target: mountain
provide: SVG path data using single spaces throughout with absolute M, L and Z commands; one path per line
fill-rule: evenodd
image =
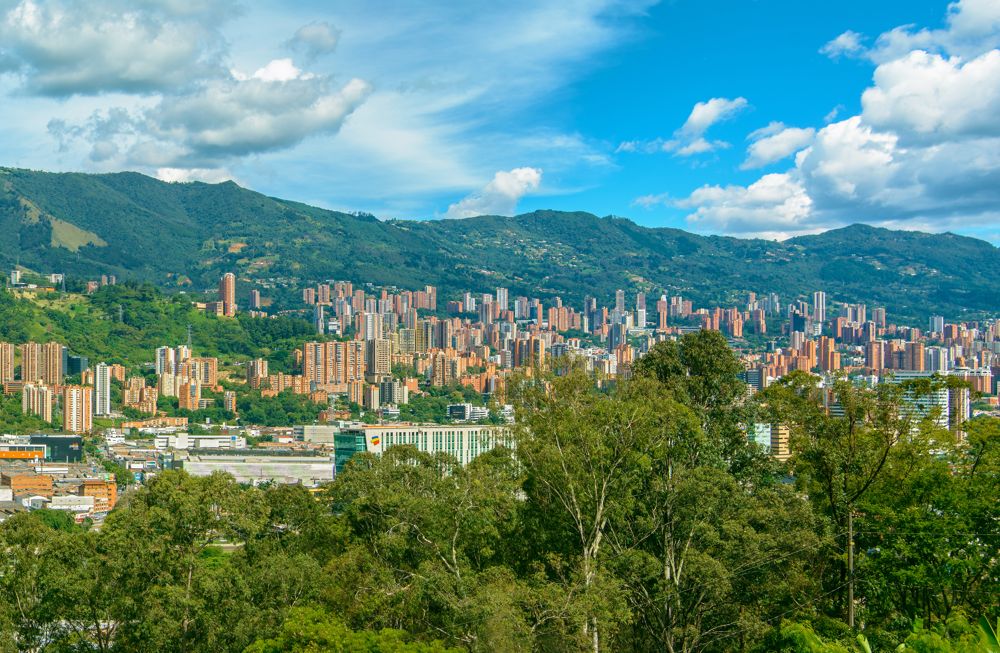
M 305 283 L 334 278 L 413 288 L 431 283 L 447 294 L 462 290 L 487 291 L 501 284 L 515 293 L 555 296 L 576 302 L 591 294 L 607 302 L 617 288 L 684 294 L 702 305 L 730 302 L 747 291 L 778 292 L 784 301 L 823 288 L 831 299 L 886 306 L 894 316 L 916 319 L 938 312 L 953 318 L 1000 308 L 1000 250 L 984 241 L 952 234 L 937 235 L 856 225 L 783 242 L 698 235 L 675 229 L 642 227 L 626 219 L 579 212 L 540 211 L 514 217 L 485 216 L 463 220 L 381 221 L 372 216 L 331 211 L 259 194 L 232 183 L 165 183 L 137 173 L 104 174 L 50 173 L 0 167 L 0 265 L 89 276 L 106 273 L 149 280 L 167 288 L 184 286 L 211 287 L 223 271 L 236 270 L 243 279 L 274 279 Z

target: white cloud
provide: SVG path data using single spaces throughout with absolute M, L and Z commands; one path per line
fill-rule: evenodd
M 939 52 L 945 52 L 965 58 L 971 58 L 1000 46 L 1000 4 L 993 0 L 962 0 L 949 4 L 946 29 L 913 31 L 912 26 L 898 27 L 880 36 L 871 53 L 872 60 L 882 63 L 899 58 L 912 51 L 917 49 Z
M 758 168 L 781 160 L 799 151 L 811 143 L 816 131 L 812 128 L 787 127 L 781 122 L 772 122 L 766 127 L 755 131 L 747 137 L 752 141 L 748 149 L 747 158 L 741 166 L 742 169 L 749 169 Z
M 763 233 L 787 235 L 801 232 L 808 227 L 808 221 L 811 215 L 812 201 L 800 183 L 791 174 L 768 174 L 747 187 L 733 185 L 724 187 L 707 185 L 695 190 L 689 197 L 675 203 L 682 208 L 694 208 L 693 212 L 687 217 L 689 222 L 694 228 L 742 235 Z
M 678 135 L 694 138 L 701 136 L 711 126 L 721 121 L 731 118 L 748 106 L 747 100 L 741 96 L 734 99 L 720 98 L 713 98 L 707 101 L 696 103 L 684 125 L 680 129 Z
M 950 5 L 947 29 L 930 31 L 901 26 L 880 36 L 869 56 L 877 63 L 871 87 L 862 94 L 862 113 L 812 131 L 791 132 L 778 122 L 752 134 L 745 168 L 797 151 L 794 167 L 784 173 L 767 175 L 746 186 L 702 186 L 674 205 L 691 209 L 688 220 L 695 228 L 743 234 L 797 234 L 859 221 L 882 224 L 896 228 L 931 228 L 939 230 L 995 224 L 1000 218 L 1000 54 L 1000 3 L 966 0 Z
M 226 164 L 230 159 L 288 148 L 311 136 L 337 131 L 345 120 L 369 95 L 371 88 L 365 81 L 355 79 L 336 89 L 330 79 L 302 72 L 288 59 L 271 62 L 251 75 L 236 74 L 228 79 L 207 81 L 187 92 L 164 96 L 156 102 L 130 112 L 119 108 L 94 113 L 85 123 L 73 126 L 60 121 L 49 125 L 50 133 L 61 139 L 81 138 L 92 145 L 91 159 L 104 162 L 120 154 L 115 162 L 123 166 L 137 166 L 150 169 L 213 168 Z
M 837 59 L 841 57 L 853 57 L 860 56 L 866 53 L 866 49 L 863 43 L 864 36 L 857 32 L 851 30 L 847 30 L 832 40 L 826 43 L 818 52 L 824 54 L 833 59 Z
M 223 74 L 221 59 L 226 47 L 219 28 L 236 10 L 229 0 L 207 0 L 202 3 L 148 0 L 141 2 L 110 0 L 99 2 L 73 2 L 69 0 L 22 0 L 16 3 L 5 3 L 9 8 L 0 15 L 0 60 L 22 77 L 24 90 L 33 94 L 55 96 L 89 95 L 110 92 L 150 93 L 185 86 L 192 80 Z
M 633 205 L 643 207 L 641 208 L 649 209 L 657 205 L 673 205 L 673 200 L 669 193 L 663 193 L 659 194 L 650 194 L 637 197 L 632 203 Z
M 624 141 L 617 147 L 616 152 L 638 152 L 651 153 L 660 151 L 671 152 L 678 156 L 691 156 L 729 147 L 730 143 L 720 140 L 711 141 L 704 137 L 707 130 L 714 125 L 732 118 L 749 106 L 746 98 L 738 97 L 734 99 L 722 98 L 712 98 L 706 101 L 696 103 L 684 124 L 675 131 L 671 140 L 657 139 L 649 141 Z
M 542 172 L 539 168 L 523 167 L 505 171 L 499 171 L 489 183 L 482 189 L 449 206 L 445 218 L 465 218 L 483 215 L 511 215 L 515 212 L 518 201 L 524 196 L 537 190 L 541 184 Z
M 1000 135 L 1000 50 L 992 50 L 966 62 L 957 56 L 948 58 L 918 50 L 910 53 L 899 59 L 882 64 L 875 70 L 873 86 L 862 95 L 863 115 L 865 122 L 875 127 L 900 134 L 905 139 L 915 138 L 924 141 L 938 141 L 946 138 Z
M 828 124 L 835 121 L 838 117 L 845 107 L 839 103 L 838 105 L 834 107 L 824 116 L 823 121 L 826 124 Z
M 158 168 L 155 175 L 160 180 L 173 183 L 181 183 L 195 181 L 199 181 L 207 183 L 218 183 L 226 181 L 235 180 L 232 174 L 228 171 L 224 169 L 172 168 Z
M 244 81 L 248 79 L 255 79 L 267 82 L 286 82 L 301 79 L 314 79 L 315 75 L 308 73 L 304 73 L 294 65 L 294 62 L 289 58 L 278 59 L 273 60 L 263 67 L 255 71 L 252 76 L 246 76 L 241 73 L 234 71 L 233 75 L 237 80 Z
M 304 56 L 308 61 L 312 61 L 321 56 L 334 52 L 339 41 L 341 32 L 325 21 L 318 21 L 300 27 L 286 44 L 289 49 Z

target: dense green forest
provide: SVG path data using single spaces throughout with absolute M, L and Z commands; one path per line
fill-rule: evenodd
M 573 212 L 540 211 L 515 217 L 484 216 L 462 220 L 380 221 L 372 216 L 329 211 L 252 192 L 234 184 L 166 183 L 135 173 L 97 175 L 47 173 L 0 168 L 0 251 L 0 267 L 9 268 L 17 262 L 39 272 L 63 272 L 91 279 L 102 273 L 147 280 L 168 288 L 213 288 L 222 272 L 235 271 L 245 280 L 272 279 L 295 285 L 333 278 L 418 289 L 430 283 L 452 298 L 462 291 L 489 291 L 501 284 L 516 294 L 562 298 L 578 305 L 589 294 L 608 302 L 618 288 L 685 295 L 704 307 L 730 302 L 748 292 L 777 292 L 785 302 L 822 288 L 831 299 L 887 307 L 893 319 L 920 319 L 937 312 L 953 319 L 996 309 L 1000 302 L 1000 250 L 986 242 L 958 235 L 895 231 L 858 225 L 781 242 L 698 235 L 675 229 L 642 227 L 626 219 Z
M 124 500 L 97 532 L 32 513 L 13 516 L 0 527 L 0 650 L 71 651 L 613 651 L 842 653 L 847 651 L 996 652 L 993 632 L 1000 594 L 1000 426 L 996 420 L 972 420 L 966 442 L 899 413 L 900 386 L 872 390 L 843 383 L 834 388 L 843 416 L 825 412 L 813 378 L 798 372 L 753 400 L 735 375 L 739 365 L 718 333 L 705 331 L 654 347 L 629 381 L 600 390 L 582 370 L 549 379 L 523 379 L 510 386 L 517 410 L 516 450 L 496 449 L 464 467 L 448 457 L 396 446 L 380 457 L 361 454 L 319 495 L 290 486 L 243 487 L 222 474 L 202 479 L 167 471 Z M 790 426 L 793 456 L 787 465 L 778 464 L 746 437 L 747 425 L 776 419 Z M 853 528 L 854 574 L 847 567 L 848 529 Z

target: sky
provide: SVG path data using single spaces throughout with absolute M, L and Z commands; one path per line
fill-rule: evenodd
M 243 3 L 227 0 L 0 0 L 0 165 L 47 170 L 101 172 L 135 170 L 174 182 L 231 180 L 263 193 L 334 209 L 372 213 L 382 218 L 459 219 L 481 214 L 511 215 L 538 209 L 579 210 L 628 217 L 643 225 L 745 237 L 786 238 L 860 222 L 890 227 L 967 234 L 1000 243 L 1000 0 L 933 1 L 861 0 L 509 0 L 505 3 L 359 0 Z

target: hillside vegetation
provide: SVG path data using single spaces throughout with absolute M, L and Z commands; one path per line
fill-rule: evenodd
M 381 221 L 371 216 L 331 211 L 265 196 L 233 184 L 165 183 L 137 173 L 96 175 L 0 169 L 0 266 L 9 267 L 18 261 L 30 269 L 88 276 L 105 273 L 151 281 L 165 288 L 212 286 L 222 271 L 234 270 L 247 280 L 274 278 L 294 284 L 333 278 L 412 288 L 435 284 L 446 294 L 465 290 L 486 291 L 503 284 L 515 293 L 536 294 L 578 302 L 587 294 L 609 299 L 617 288 L 684 294 L 703 306 L 732 301 L 746 291 L 776 292 L 786 300 L 823 288 L 832 299 L 886 306 L 894 317 L 920 319 L 934 312 L 953 318 L 995 310 L 1000 304 L 1000 250 L 986 242 L 952 234 L 935 235 L 857 225 L 783 242 L 698 235 L 675 229 L 642 227 L 624 218 L 595 216 L 584 212 L 539 211 L 514 217 L 485 216 L 462 220 L 416 221 Z
M 316 337 L 310 322 L 295 318 L 259 319 L 242 316 L 236 319 L 218 318 L 194 309 L 190 297 L 182 294 L 164 295 L 153 285 L 126 284 L 103 287 L 92 296 L 50 293 L 37 296 L 21 295 L 0 289 L 0 341 L 16 343 L 53 341 L 67 345 L 73 354 L 88 356 L 91 362 L 119 363 L 133 367 L 153 362 L 156 347 L 167 345 L 173 346 L 187 342 L 189 324 L 195 354 L 201 356 L 218 356 L 227 359 L 269 356 L 276 371 L 285 370 L 289 351 L 302 342 Z

